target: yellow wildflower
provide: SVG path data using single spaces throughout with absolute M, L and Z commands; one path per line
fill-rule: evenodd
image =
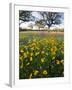
M 41 59 L 42 64 L 45 60 L 45 58 L 41 58 Z
M 60 64 L 60 61 L 58 60 L 56 60 L 56 64 Z
M 47 70 L 43 70 L 43 74 L 46 75 L 48 74 Z
M 36 75 L 40 72 L 38 70 L 34 70 L 34 75 Z
M 27 58 L 27 53 L 25 51 L 24 56 L 24 58 Z
M 44 54 L 46 52 L 42 51 L 41 54 Z
M 33 53 L 31 51 L 30 56 L 33 56 Z
M 32 46 L 36 46 L 36 43 L 32 43 Z
M 30 57 L 30 61 L 34 60 L 32 59 L 34 58 Z
M 51 45 L 53 46 L 55 44 L 55 40 L 51 40 Z
M 20 51 L 22 54 L 24 52 L 22 48 Z
M 59 61 L 63 64 L 64 64 L 64 60 Z
M 58 48 L 54 47 L 50 49 L 52 50 L 51 51 L 52 55 L 56 55 L 55 54 L 57 50 L 57 49 Z
M 26 51 L 27 55 L 29 54 L 28 50 L 27 53 Z
M 55 47 L 51 48 L 54 50 L 52 51 L 57 51 L 57 48 Z

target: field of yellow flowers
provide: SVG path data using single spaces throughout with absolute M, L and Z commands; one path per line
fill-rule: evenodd
M 27 33 L 21 32 L 19 35 L 19 79 L 25 79 L 40 78 L 58 77 L 63 77 L 64 75 L 64 35 L 62 34 L 56 34 L 58 33 L 54 34 L 55 33 L 51 34 L 50 32 L 50 35 L 48 31 L 48 33 Z

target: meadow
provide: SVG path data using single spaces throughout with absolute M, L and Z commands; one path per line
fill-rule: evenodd
M 60 77 L 64 77 L 64 32 L 56 32 L 40 31 L 21 31 L 23 32 L 19 32 L 19 79 L 26 79 L 41 78 L 47 78 Z

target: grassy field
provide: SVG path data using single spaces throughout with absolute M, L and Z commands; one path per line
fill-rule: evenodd
M 63 77 L 64 75 L 64 32 L 55 32 L 39 31 L 24 31 L 23 33 L 23 31 L 19 33 L 19 78 L 22 79 L 40 78 L 56 77 Z

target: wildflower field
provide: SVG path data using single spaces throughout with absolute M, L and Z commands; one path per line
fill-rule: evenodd
M 43 32 L 39 31 L 23 31 L 25 32 L 20 32 L 19 35 L 19 79 L 24 79 L 39 78 L 44 78 L 59 77 L 63 77 L 64 75 L 64 33 L 62 32 L 47 32 L 41 31 Z

